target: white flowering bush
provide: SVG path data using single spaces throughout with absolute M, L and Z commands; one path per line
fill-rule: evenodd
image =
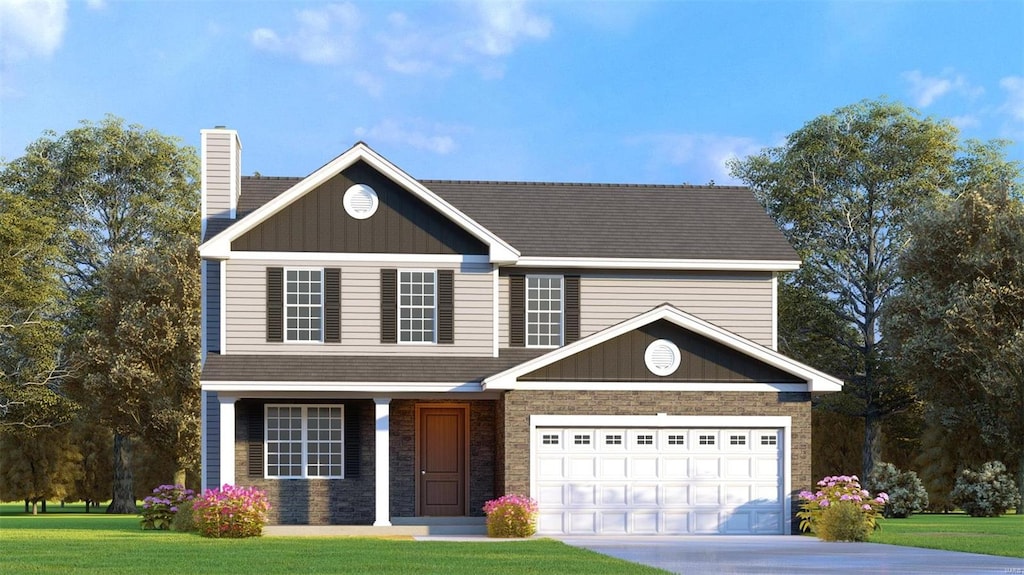
M 960 472 L 951 495 L 952 502 L 973 517 L 996 517 L 1004 514 L 1007 510 L 1016 506 L 1020 499 L 1020 494 L 1012 478 L 1007 473 L 1004 464 L 998 461 L 991 461 L 986 463 L 977 471 L 965 469 Z
M 927 508 L 929 501 L 927 492 L 922 482 L 914 471 L 901 471 L 890 463 L 878 463 L 869 476 L 866 486 L 869 490 L 888 493 L 889 498 L 884 507 L 883 513 L 885 518 L 907 518 L 913 513 L 920 512 Z
M 823 541 L 866 541 L 871 533 L 878 528 L 879 510 L 883 508 L 889 497 L 883 492 L 872 498 L 869 492 L 861 487 L 858 476 L 828 476 L 817 482 L 817 492 L 803 491 L 798 496 L 802 500 L 801 509 L 797 514 L 801 531 L 811 531 Z

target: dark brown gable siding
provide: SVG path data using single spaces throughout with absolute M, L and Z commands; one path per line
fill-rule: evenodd
M 407 191 L 386 178 L 363 162 L 358 162 L 297 200 L 255 228 L 232 242 L 232 250 L 253 251 L 372 253 L 468 254 L 485 255 L 489 249 L 481 242 Z M 367 220 L 357 220 L 347 215 L 342 204 L 345 190 L 357 183 L 370 185 L 377 192 L 380 203 L 377 212 Z
M 661 320 L 590 348 L 521 377 L 520 381 L 643 381 L 684 382 L 799 383 L 803 380 L 666 321 Z M 674 374 L 663 377 L 655 376 L 646 369 L 644 353 L 648 345 L 658 339 L 669 339 L 679 347 L 682 357 L 681 365 Z

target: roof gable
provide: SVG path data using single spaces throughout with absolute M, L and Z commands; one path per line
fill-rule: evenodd
M 462 255 L 488 255 L 488 246 L 428 205 L 415 194 L 398 185 L 362 160 L 358 160 L 231 242 L 232 251 L 364 253 L 400 253 Z M 353 218 L 344 210 L 343 199 L 347 189 L 357 184 L 369 185 L 376 193 L 379 203 L 374 216 L 364 219 Z
M 209 239 L 200 246 L 200 255 L 205 258 L 225 259 L 230 257 L 233 242 L 287 208 L 305 195 L 318 188 L 358 162 L 363 162 L 395 185 L 407 191 L 428 207 L 448 219 L 487 247 L 488 258 L 493 262 L 511 262 L 518 258 L 519 252 L 503 240 L 470 218 L 371 149 L 365 143 L 360 142 L 286 191 L 275 196 L 252 212 Z
M 666 335 L 675 340 L 681 351 L 687 350 L 694 356 L 705 356 L 694 365 L 708 377 L 700 382 L 711 384 L 749 384 L 763 382 L 792 388 L 795 381 L 803 391 L 816 392 L 841 391 L 842 381 L 684 312 L 666 303 L 640 315 L 485 379 L 484 389 L 517 389 L 540 385 L 557 388 L 559 381 L 543 379 L 550 376 L 593 385 L 601 382 L 584 377 L 581 371 L 572 367 L 572 363 L 610 361 L 598 352 L 621 348 L 628 349 L 643 342 L 653 341 L 655 335 Z M 684 372 L 675 379 L 660 377 L 640 378 L 646 389 L 659 389 L 673 383 L 694 382 L 696 374 Z M 612 372 L 639 374 L 639 368 L 608 365 Z M 725 361 L 740 360 L 731 372 L 720 367 Z M 638 361 L 645 370 L 643 355 L 633 354 L 633 361 Z M 691 335 L 680 338 L 680 328 Z M 608 383 L 620 384 L 631 381 L 627 379 Z M 715 381 L 712 377 L 725 377 L 726 381 Z M 777 375 L 781 380 L 772 380 Z

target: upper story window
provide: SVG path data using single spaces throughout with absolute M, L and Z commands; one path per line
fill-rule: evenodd
M 526 276 L 526 345 L 530 347 L 555 347 L 562 345 L 563 307 L 563 276 Z
M 285 342 L 322 342 L 323 308 L 323 269 L 285 269 L 285 299 L 284 303 L 285 321 Z
M 436 275 L 435 271 L 398 271 L 398 318 L 399 322 L 398 341 L 402 343 L 434 343 L 437 305 Z

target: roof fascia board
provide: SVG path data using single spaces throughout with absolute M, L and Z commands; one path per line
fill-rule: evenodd
M 340 382 L 336 381 L 322 382 L 296 381 L 216 381 L 201 381 L 202 391 L 229 392 L 233 393 L 242 392 L 347 392 L 351 391 L 381 393 L 426 392 L 483 392 L 480 382 L 370 382 Z
M 714 392 L 732 391 L 755 392 L 807 392 L 807 385 L 802 383 L 751 383 L 729 382 L 661 382 L 657 381 L 635 382 L 591 381 L 527 381 L 514 383 L 512 387 L 503 387 L 499 385 L 489 385 L 486 389 L 547 390 L 624 391 L 691 391 Z
M 629 258 L 562 257 L 522 256 L 514 264 L 519 267 L 586 268 L 617 269 L 654 269 L 677 270 L 742 271 L 771 271 L 776 272 L 797 270 L 801 264 L 801 260 L 736 260 L 714 259 L 675 259 Z
M 407 190 L 488 246 L 490 261 L 496 263 L 511 263 L 516 261 L 520 254 L 512 246 L 458 210 L 363 143 L 360 142 L 290 188 L 201 245 L 199 249 L 201 257 L 213 259 L 227 259 L 232 257 L 231 242 L 280 211 L 311 190 L 322 184 L 359 160 L 364 161 Z
M 663 319 L 800 378 L 807 380 L 807 385 L 801 387 L 807 392 L 827 392 L 840 391 L 843 385 L 842 381 L 781 354 L 684 312 L 670 305 L 665 304 L 575 342 L 491 376 L 483 380 L 483 389 L 520 389 L 518 378 L 548 365 L 658 320 Z
M 246 261 L 281 261 L 294 262 L 298 261 L 325 262 L 385 262 L 389 263 L 446 264 L 477 264 L 481 265 L 490 264 L 489 256 L 468 254 L 464 255 L 430 254 L 352 253 L 316 252 L 291 252 L 237 251 L 231 253 L 231 259 Z

